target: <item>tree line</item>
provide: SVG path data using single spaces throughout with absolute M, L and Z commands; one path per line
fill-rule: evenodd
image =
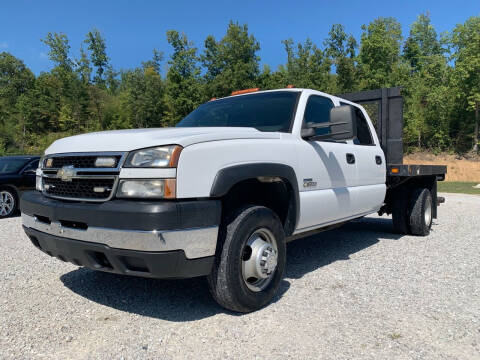
M 21 60 L 6 52 L 0 53 L 0 155 L 12 153 L 41 153 L 53 140 L 73 134 L 111 129 L 175 126 L 177 122 L 203 102 L 230 94 L 234 90 L 256 87 L 263 89 L 283 88 L 290 84 L 334 94 L 402 85 L 405 99 L 404 120 L 404 143 L 407 151 L 425 149 L 433 151 L 477 152 L 480 93 L 480 16 L 473 16 L 449 32 L 439 35 L 434 28 L 428 14 L 421 14 L 411 26 L 407 37 L 403 36 L 400 23 L 395 18 L 378 18 L 363 26 L 360 39 L 356 39 L 339 24 L 333 25 L 323 44 L 316 44 L 309 39 L 296 43 L 291 39 L 283 40 L 286 62 L 274 70 L 266 64 L 260 67 L 259 42 L 246 26 L 231 21 L 221 40 L 209 35 L 200 50 L 184 34 L 174 30 L 166 31 L 167 40 L 173 51 L 167 60 L 159 49 L 154 49 L 151 58 L 134 69 L 118 70 L 113 68 L 108 56 L 106 40 L 98 30 L 89 31 L 80 47 L 78 59 L 71 56 L 69 39 L 62 33 L 49 33 L 41 41 L 49 47 L 48 56 L 54 65 L 51 71 L 35 76 Z

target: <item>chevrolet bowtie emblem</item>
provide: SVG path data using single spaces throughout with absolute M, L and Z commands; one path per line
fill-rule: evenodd
M 65 166 L 58 170 L 56 177 L 61 179 L 62 181 L 67 182 L 71 182 L 73 177 L 75 177 L 77 173 L 73 165 L 68 165 L 70 166 Z

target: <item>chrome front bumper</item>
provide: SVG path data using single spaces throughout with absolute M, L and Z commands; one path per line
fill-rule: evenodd
M 187 259 L 192 259 L 205 257 L 214 255 L 216 248 L 218 232 L 218 226 L 214 226 L 176 230 L 149 231 L 116 229 L 90 226 L 84 230 L 64 226 L 59 222 L 53 221 L 49 223 L 43 222 L 36 217 L 22 213 L 22 222 L 25 227 L 45 233 L 70 239 L 106 245 L 112 248 L 153 252 L 159 252 L 177 250 L 183 250 Z

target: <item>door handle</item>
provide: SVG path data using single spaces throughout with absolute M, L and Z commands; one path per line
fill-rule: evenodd
M 379 155 L 375 156 L 376 163 L 377 165 L 381 165 L 382 164 L 382 160 L 381 156 L 377 156 Z
M 346 155 L 346 160 L 348 164 L 354 164 L 355 162 L 355 158 L 354 154 L 348 153 Z

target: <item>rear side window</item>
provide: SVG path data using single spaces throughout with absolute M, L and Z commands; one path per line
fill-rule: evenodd
M 368 123 L 361 110 L 355 107 L 356 119 L 357 136 L 353 140 L 354 144 L 359 145 L 373 145 L 373 141 Z M 342 102 L 341 101 L 340 105 L 350 105 Z
M 333 102 L 328 98 L 320 96 L 310 96 L 307 103 L 304 116 L 304 120 L 305 124 L 312 123 L 321 123 L 330 121 L 330 111 L 334 106 Z M 316 135 L 322 135 L 329 134 L 331 128 L 328 127 L 324 128 L 315 128 Z
M 35 160 L 29 164 L 24 170 L 25 171 L 31 170 L 35 170 L 37 169 L 39 164 L 39 160 Z

